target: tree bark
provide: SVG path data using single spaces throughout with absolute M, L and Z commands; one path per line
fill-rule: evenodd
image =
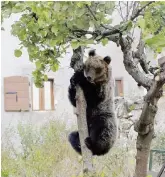
M 83 91 L 77 84 L 76 93 L 76 102 L 77 116 L 77 120 L 79 135 L 81 147 L 82 154 L 83 160 L 83 171 L 84 175 L 88 175 L 88 174 L 93 172 L 92 155 L 91 151 L 86 147 L 84 140 L 89 136 L 88 133 L 88 129 L 86 117 L 86 102 Z M 83 65 L 83 58 L 84 50 L 82 47 L 76 48 L 78 49 L 73 50 L 73 56 L 72 56 L 70 65 L 74 70 L 75 71 L 82 69 Z
M 128 72 L 135 80 L 137 82 L 146 88 L 148 92 L 144 98 L 144 104 L 141 115 L 138 121 L 135 125 L 135 131 L 139 133 L 138 134 L 136 146 L 137 150 L 136 160 L 135 177 L 145 177 L 147 176 L 147 172 L 148 160 L 150 149 L 152 139 L 154 131 L 154 119 L 157 112 L 157 103 L 159 99 L 162 95 L 162 89 L 163 85 L 165 82 L 165 57 L 164 57 L 159 60 L 160 72 L 155 75 L 153 79 L 147 78 L 144 73 L 140 71 L 138 67 L 135 63 L 133 59 L 134 58 L 131 45 L 132 45 L 132 41 L 130 37 L 128 36 L 124 39 L 121 35 L 120 41 L 121 49 L 123 52 L 124 63 L 125 67 Z M 140 58 L 143 54 L 143 50 L 137 50 L 136 53 Z
M 154 78 L 153 82 L 151 87 L 147 93 L 144 100 L 145 102 L 143 108 L 142 113 L 139 120 L 136 124 L 135 127 L 135 131 L 139 132 L 138 133 L 137 141 L 136 146 L 137 150 L 136 163 L 135 173 L 135 177 L 146 177 L 147 175 L 148 159 L 150 151 L 150 148 L 154 131 L 154 119 L 157 112 L 157 103 L 163 92 L 162 88 L 165 83 L 165 57 L 164 57 L 159 60 L 160 69 L 161 67 L 159 75 Z
M 88 130 L 86 118 L 86 102 L 84 96 L 83 90 L 82 90 L 78 85 L 76 89 L 77 93 L 76 96 L 76 100 L 77 118 L 78 128 L 80 140 L 82 154 L 83 160 L 83 173 L 86 174 L 87 174 L 93 171 L 92 158 L 92 154 L 90 150 L 86 147 L 84 140 L 89 136 L 88 134 Z

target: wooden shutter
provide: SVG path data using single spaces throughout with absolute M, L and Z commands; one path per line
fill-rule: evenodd
M 115 96 L 123 96 L 123 80 L 117 79 L 115 81 Z
M 29 109 L 29 84 L 28 77 L 17 76 L 14 76 L 10 77 L 5 77 L 4 80 L 4 103 L 5 111 L 28 111 Z

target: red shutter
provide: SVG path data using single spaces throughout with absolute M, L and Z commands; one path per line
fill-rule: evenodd
M 5 106 L 5 111 L 28 111 L 29 109 L 29 84 L 28 77 L 16 76 L 11 76 L 13 77 L 8 77 L 4 78 L 4 95 L 5 101 L 4 108 Z

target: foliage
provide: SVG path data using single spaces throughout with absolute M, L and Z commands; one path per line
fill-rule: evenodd
M 37 176 L 38 177 L 48 176 L 51 177 L 82 177 L 81 167 L 82 163 L 81 159 L 70 146 L 67 140 L 68 132 L 64 123 L 57 121 L 51 121 L 43 126 L 39 128 L 33 126 L 20 123 L 17 128 L 17 131 L 12 129 L 7 129 L 2 139 L 2 167 L 1 171 L 2 177 L 20 177 L 24 176 L 31 177 Z M 130 153 L 130 149 L 122 148 L 118 148 L 117 145 L 111 151 L 108 155 L 101 157 L 94 157 L 93 160 L 95 166 L 97 170 L 95 177 L 123 177 L 128 176 L 133 172 L 134 166 L 134 154 Z M 18 142 L 21 144 L 18 146 Z
M 65 54 L 66 50 L 70 45 L 74 48 L 76 48 L 80 45 L 85 46 L 88 44 L 94 44 L 94 38 L 88 38 L 84 35 L 80 37 L 75 36 L 73 30 L 88 30 L 91 26 L 93 29 L 97 29 L 101 23 L 105 24 L 106 23 L 110 24 L 111 20 L 107 19 L 104 13 L 106 10 L 106 15 L 111 15 L 112 11 L 113 13 L 114 2 L 106 2 L 40 2 L 14 2 L 10 1 L 8 2 L 4 1 L 6 2 L 2 2 L 2 18 L 9 17 L 13 13 L 21 13 L 19 21 L 16 21 L 12 26 L 12 34 L 18 37 L 21 42 L 19 49 L 14 52 L 17 57 L 21 55 L 20 51 L 22 47 L 26 47 L 29 55 L 29 59 L 36 64 L 36 69 L 33 73 L 36 85 L 40 88 L 44 75 L 42 74 L 50 69 L 54 71 L 58 70 L 59 60 L 57 60 Z M 88 10 L 87 5 L 92 7 L 92 9 L 96 14 L 98 21 L 96 22 L 94 18 L 92 18 L 90 13 Z M 103 44 L 107 44 L 107 41 L 103 39 Z
M 10 17 L 11 14 L 16 13 L 20 14 L 20 19 L 12 25 L 12 34 L 20 40 L 20 45 L 14 52 L 16 57 L 20 57 L 22 53 L 21 52 L 22 47 L 28 48 L 27 49 L 30 61 L 36 64 L 36 69 L 33 73 L 34 80 L 37 87 L 41 87 L 45 77 L 46 79 L 45 73 L 50 70 L 54 71 L 54 72 L 58 70 L 60 62 L 60 58 L 64 56 L 67 50 L 70 46 L 74 49 L 80 46 L 86 46 L 90 44 L 96 44 L 101 41 L 103 45 L 107 44 L 109 40 L 106 36 L 102 35 L 103 31 L 115 29 L 117 34 L 118 33 L 128 34 L 129 31 L 137 25 L 142 29 L 143 37 L 147 45 L 157 52 L 161 52 L 165 47 L 165 2 L 154 2 L 145 10 L 144 19 L 140 14 L 137 21 L 130 21 L 129 19 L 114 27 L 110 26 L 112 21 L 111 16 L 115 9 L 115 2 L 103 2 L 93 1 L 73 2 L 41 1 L 26 2 L 18 1 L 4 1 L 2 4 L 2 21 L 6 18 Z M 148 2 L 141 2 L 139 8 L 140 8 Z
M 145 18 L 139 18 L 138 23 L 138 24 L 141 28 L 143 32 L 143 36 L 145 41 L 148 46 L 152 48 L 155 52 L 160 53 L 165 47 L 165 2 L 162 1 L 160 2 L 157 1 L 149 6 L 145 12 L 144 17 Z

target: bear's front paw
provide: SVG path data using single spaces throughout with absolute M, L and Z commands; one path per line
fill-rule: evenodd
M 90 149 L 92 148 L 92 141 L 90 137 L 88 137 L 85 139 L 85 143 L 89 150 Z

